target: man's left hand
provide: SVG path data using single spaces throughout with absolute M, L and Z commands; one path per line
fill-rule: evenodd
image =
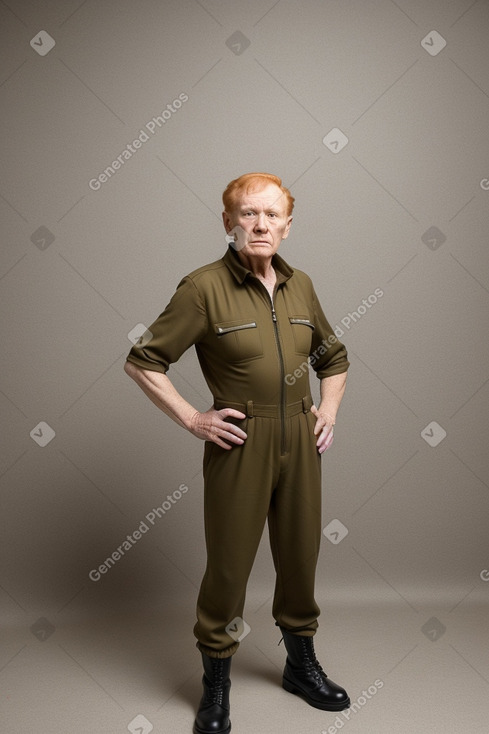
M 314 435 L 319 437 L 316 444 L 319 453 L 321 454 L 328 449 L 332 445 L 334 437 L 334 419 L 326 413 L 320 412 L 314 405 L 311 407 L 311 411 L 316 417 L 316 422 L 314 430 Z

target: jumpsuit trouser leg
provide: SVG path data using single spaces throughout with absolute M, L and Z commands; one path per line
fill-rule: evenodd
M 206 441 L 204 456 L 204 518 L 207 555 L 207 564 L 197 603 L 197 622 L 194 629 L 198 649 L 212 657 L 228 657 L 235 653 L 240 643 L 226 632 L 226 627 L 237 617 L 242 618 L 248 580 L 267 518 L 269 526 L 270 543 L 276 572 L 276 582 L 272 612 L 277 624 L 293 633 L 310 636 L 316 632 L 319 609 L 314 598 L 315 573 L 321 535 L 321 459 L 316 448 L 316 438 L 313 433 L 316 418 L 308 411 L 285 418 L 285 442 L 283 441 L 281 419 L 256 416 L 235 422 L 248 434 L 245 443 L 227 450 Z

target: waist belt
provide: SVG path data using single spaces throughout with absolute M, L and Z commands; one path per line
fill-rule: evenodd
M 214 398 L 214 408 L 218 410 L 229 407 L 244 413 L 249 418 L 258 417 L 279 418 L 281 413 L 280 405 L 264 405 L 258 404 L 251 400 L 243 403 Z M 285 417 L 291 417 L 302 412 L 307 413 L 313 404 L 312 396 L 307 396 L 298 401 L 285 405 Z

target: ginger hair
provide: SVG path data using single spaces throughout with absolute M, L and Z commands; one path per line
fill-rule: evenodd
M 244 193 L 246 194 L 253 191 L 260 191 L 270 184 L 274 184 L 280 188 L 287 201 L 287 217 L 292 214 L 295 199 L 287 188 L 282 185 L 282 180 L 277 176 L 267 173 L 256 172 L 244 174 L 233 180 L 228 184 L 222 196 L 225 211 L 229 213 L 233 210 L 240 195 Z

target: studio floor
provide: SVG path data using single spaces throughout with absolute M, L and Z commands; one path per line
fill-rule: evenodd
M 415 614 L 404 602 L 384 604 L 325 604 L 316 641 L 317 656 L 329 676 L 348 690 L 353 707 L 338 714 L 316 710 L 281 688 L 281 673 L 286 652 L 271 618 L 269 604 L 255 604 L 249 598 L 246 611 L 251 627 L 232 663 L 231 716 L 233 734 L 383 734 L 425 732 L 432 734 L 489 734 L 489 634 L 487 605 L 481 602 L 461 603 L 453 610 L 424 606 Z M 5 630 L 0 672 L 2 734 L 83 734 L 87 732 L 147 734 L 156 733 L 190 734 L 201 690 L 201 665 L 192 634 L 193 606 L 178 611 L 167 603 L 145 611 L 135 605 L 61 623 L 41 617 L 28 626 L 9 625 Z

